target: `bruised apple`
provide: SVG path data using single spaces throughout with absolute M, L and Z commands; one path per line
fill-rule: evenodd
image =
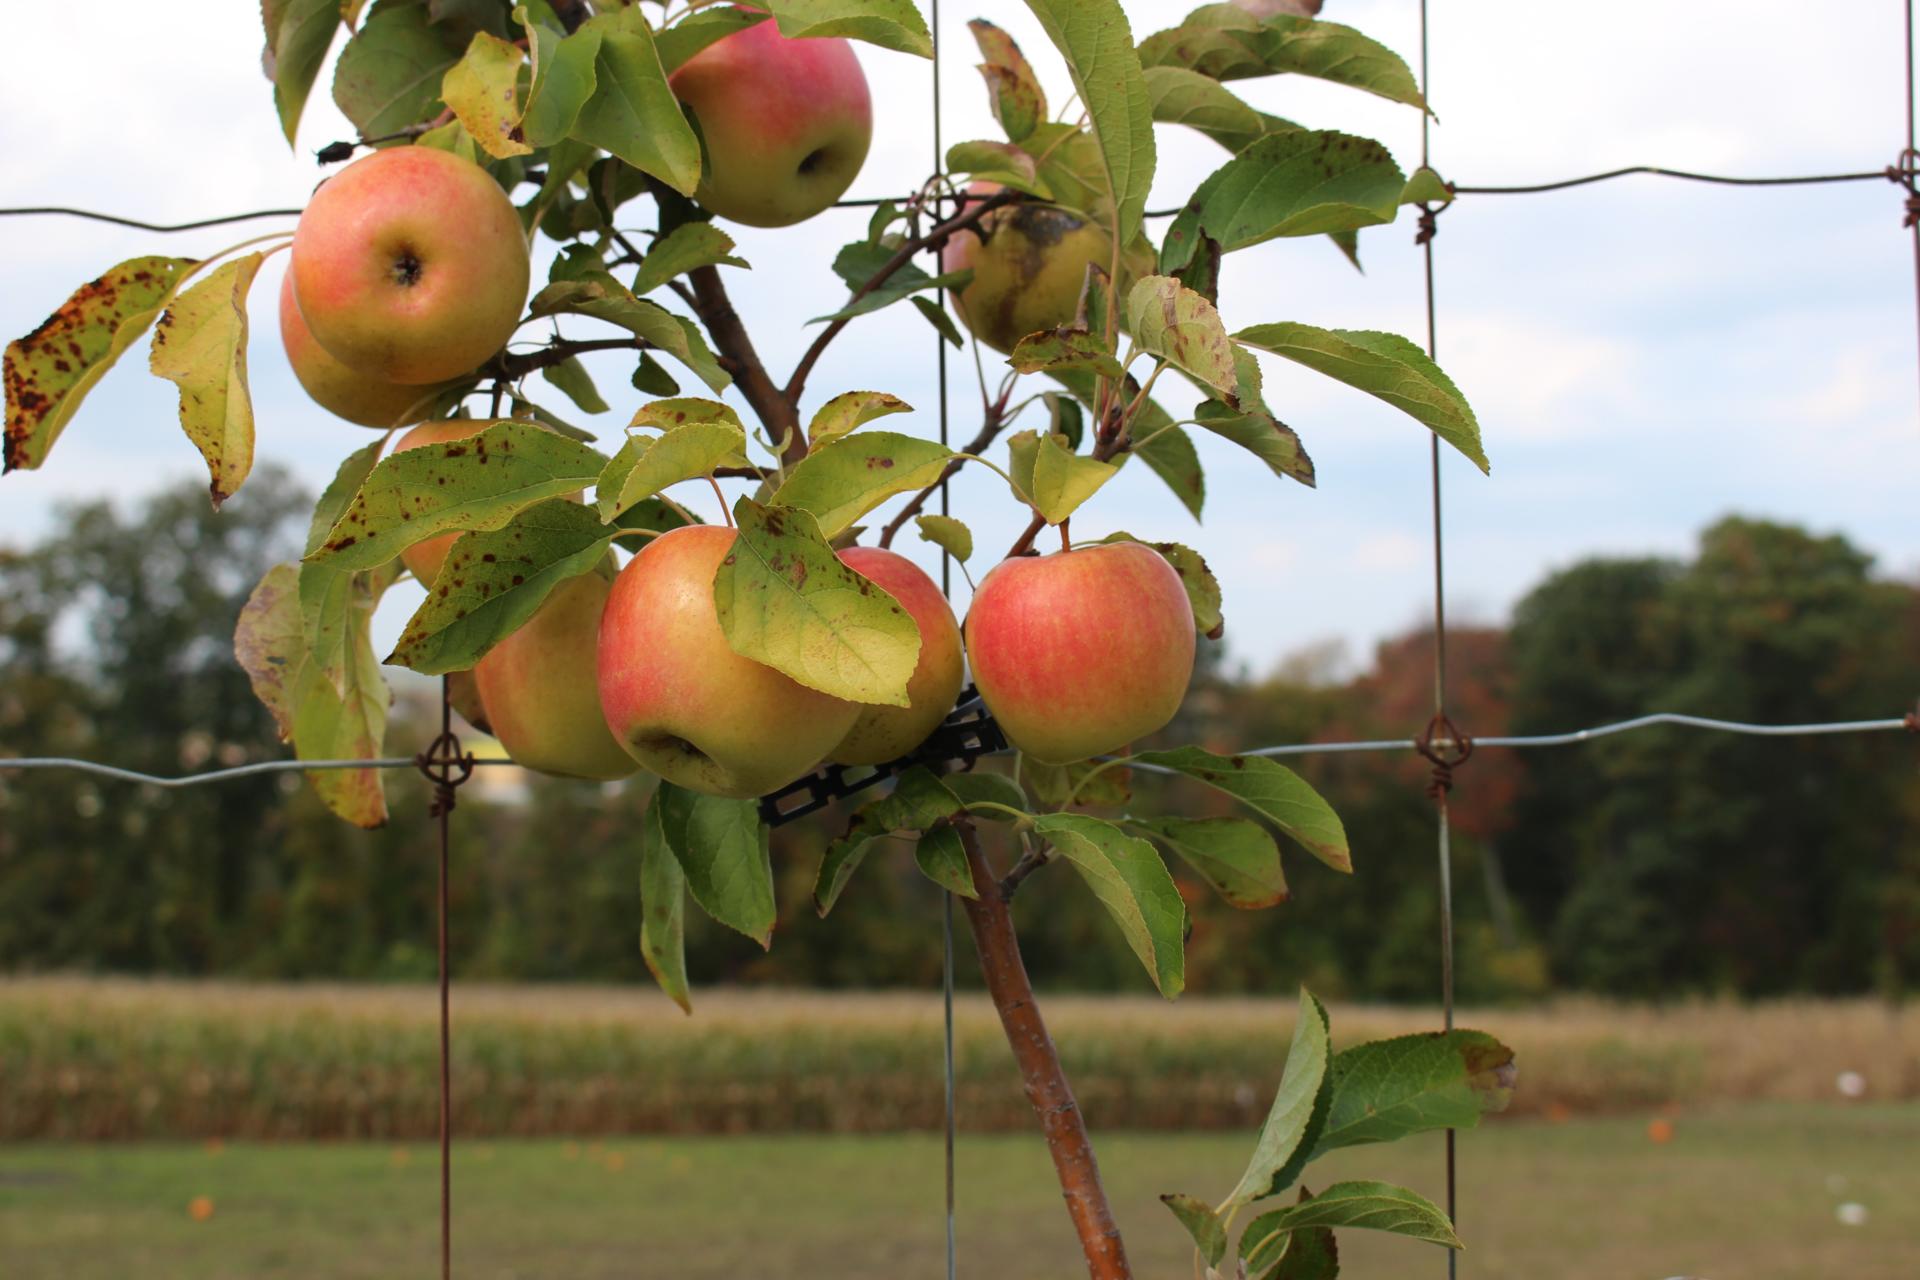
M 953 294 L 956 309 L 971 332 L 985 345 L 1009 354 L 1022 336 L 1071 324 L 1076 316 L 1089 265 L 1111 269 L 1112 240 L 1104 230 L 1064 208 L 1033 202 L 1023 202 L 990 210 L 977 227 L 953 234 L 942 251 L 942 271 L 973 270 L 973 279 Z M 999 190 L 998 184 L 976 183 L 968 189 L 971 196 L 986 197 Z
M 612 738 L 601 713 L 596 676 L 596 653 L 601 620 L 610 590 L 610 582 L 595 571 L 571 579 L 556 588 L 529 621 L 486 653 L 472 670 L 490 729 L 516 763 L 539 772 L 597 780 L 615 780 L 636 772 L 639 764 Z
M 1126 542 L 1004 561 L 987 574 L 975 593 L 965 625 L 967 655 L 979 694 L 1014 746 L 1043 763 L 1067 763 L 1111 752 L 1163 727 L 1177 711 L 1191 678 L 1196 641 L 1193 613 L 1179 575 L 1165 559 L 1146 545 Z
M 400 146 L 374 152 L 347 166 L 317 189 L 297 224 L 291 251 L 292 288 L 298 311 L 318 345 L 350 369 L 397 384 L 430 384 L 465 374 L 498 352 L 515 330 L 527 295 L 530 270 L 527 240 L 517 212 L 497 182 L 475 163 L 429 146 Z
M 908 707 L 864 705 L 852 728 L 830 754 L 832 761 L 845 764 L 877 764 L 899 758 L 921 744 L 952 710 L 965 678 L 961 635 L 948 602 L 932 579 L 909 559 L 888 549 L 854 546 L 838 553 L 842 562 L 892 595 L 916 622 L 921 640 L 918 663 L 907 684 Z
M 598 691 L 606 725 L 634 760 L 672 783 L 710 794 L 746 799 L 774 791 L 813 769 L 845 738 L 862 712 L 861 706 L 804 687 L 775 669 L 733 652 L 718 620 L 712 583 L 736 538 L 733 529 L 690 525 L 655 537 L 620 571 L 601 621 L 598 656 Z
M 291 272 L 284 275 L 279 301 L 279 317 L 284 349 L 295 376 L 311 399 L 332 414 L 359 425 L 380 428 L 403 426 L 422 418 L 438 391 L 438 387 L 393 383 L 355 371 L 329 354 L 313 337 L 300 314 L 294 299 Z
M 835 37 L 788 39 L 771 18 L 718 40 L 689 59 L 669 79 L 670 88 L 693 115 L 703 139 L 707 166 L 694 198 L 716 215 L 750 226 L 781 227 L 804 221 L 829 207 L 847 191 L 863 165 L 872 137 L 872 110 L 867 80 L 849 41 Z

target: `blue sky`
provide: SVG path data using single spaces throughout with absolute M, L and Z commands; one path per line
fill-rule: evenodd
M 1844 532 L 1904 577 L 1920 574 L 1914 482 L 1920 470 L 1912 258 L 1895 188 L 1876 183 L 1747 192 L 1636 178 L 1550 196 L 1466 198 L 1443 216 L 1437 245 L 1440 360 L 1476 406 L 1494 471 L 1490 479 L 1451 457 L 1446 466 L 1450 598 L 1458 618 L 1495 620 L 1541 574 L 1590 554 L 1683 553 L 1699 527 L 1732 510 Z M 1642 162 L 1746 174 L 1880 169 L 1905 140 L 1898 5 L 1848 6 L 1845 21 L 1781 4 L 1696 2 L 1622 22 L 1620 11 L 1504 0 L 1432 0 L 1433 162 L 1460 184 L 1520 183 Z M 10 153 L 5 203 L 75 203 L 164 221 L 301 202 L 319 176 L 312 149 L 351 131 L 318 93 L 293 154 L 280 137 L 259 62 L 254 0 L 202 0 L 192 40 L 178 39 L 172 7 L 118 2 L 79 39 L 67 14 L 35 6 L 12 16 L 0 109 L 35 141 Z M 1119 528 L 1199 547 L 1224 581 L 1231 653 L 1259 668 L 1328 640 L 1362 659 L 1377 639 L 1421 620 L 1430 593 L 1425 432 L 1377 401 L 1290 366 L 1268 362 L 1268 400 L 1301 433 L 1320 470 L 1317 491 L 1278 481 L 1222 441 L 1200 439 L 1212 492 L 1200 526 L 1141 468 L 1130 468 L 1074 521 L 1081 537 Z M 147 375 L 142 346 L 103 382 L 43 469 L 0 482 L 0 542 L 44 534 L 65 499 L 140 493 L 205 473 L 176 423 L 172 387 Z M 1280 241 L 1235 255 L 1220 306 L 1231 328 L 1282 319 L 1423 335 L 1420 259 L 1408 222 L 1362 234 L 1363 276 L 1320 240 Z M 207 253 L 276 223 L 168 237 L 58 219 L 19 219 L 0 243 L 0 335 L 26 333 L 77 284 L 137 252 Z M 774 369 L 787 370 L 811 336 L 803 322 L 840 294 L 827 264 L 865 215 L 833 212 L 794 230 L 735 232 L 753 271 L 734 275 L 733 296 Z M 317 488 L 366 434 L 313 408 L 285 370 L 273 319 L 278 258 L 255 289 L 252 367 L 260 458 L 288 464 Z M 903 429 L 933 431 L 932 336 L 902 308 L 855 324 L 812 375 L 809 405 L 853 388 L 892 391 L 921 408 Z M 879 105 L 874 149 L 855 193 L 890 194 L 916 186 L 929 168 L 929 76 L 924 62 L 861 47 Z M 1259 106 L 1309 125 L 1377 136 L 1408 169 L 1418 160 L 1418 120 L 1410 110 L 1318 83 L 1270 79 L 1235 86 Z M 1066 81 L 1022 4 L 947 4 L 946 139 L 994 136 L 963 22 L 978 13 L 1015 33 L 1061 103 Z M 1175 204 L 1226 155 L 1206 139 L 1163 127 L 1156 205 Z M 1418 50 L 1415 0 L 1329 1 L 1325 17 L 1354 25 L 1410 56 Z M 1006 545 L 1023 521 L 984 473 L 959 483 L 954 501 L 985 549 Z M 614 411 L 588 423 L 610 442 L 638 401 L 617 361 L 594 364 Z M 956 362 L 952 405 L 957 438 L 978 423 L 969 362 Z M 1137 34 L 1172 24 L 1187 5 L 1128 3 Z M 415 600 L 404 589 L 379 623 L 390 639 Z

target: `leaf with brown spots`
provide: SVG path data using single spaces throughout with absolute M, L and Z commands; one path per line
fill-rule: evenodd
M 299 760 L 372 759 L 381 755 L 389 695 L 370 646 L 370 615 L 391 573 L 337 574 L 310 566 L 277 565 L 259 582 L 241 613 L 235 633 L 235 653 L 258 698 L 274 716 L 283 740 L 290 741 Z M 388 818 L 382 780 L 376 769 L 332 769 L 308 772 L 308 778 L 328 807 L 339 816 L 362 827 L 380 827 Z M 346 589 L 319 591 L 318 598 L 333 615 L 315 625 L 313 578 L 323 578 Z M 337 659 L 330 663 L 315 646 L 316 633 Z
M 722 402 L 704 398 L 681 397 L 651 401 L 637 410 L 629 425 L 633 427 L 653 427 L 665 431 L 692 423 L 727 423 L 744 433 L 744 426 L 736 411 Z
M 320 545 L 306 559 L 341 569 L 365 569 L 385 564 L 406 547 L 444 532 L 499 529 L 527 506 L 584 489 L 598 478 L 607 459 L 589 447 L 536 424 L 507 420 L 494 423 L 472 437 L 410 449 L 385 458 L 374 468 Z
M 907 683 L 917 664 L 921 641 L 915 622 L 889 593 L 841 563 L 810 512 L 785 506 L 764 506 L 743 496 L 733 509 L 738 533 L 734 547 L 715 576 L 714 591 L 719 620 L 733 651 L 778 670 L 805 686 L 855 703 L 908 706 Z
M 264 255 L 257 252 L 227 261 L 175 300 L 157 324 L 150 353 L 150 371 L 176 384 L 179 390 L 181 426 L 205 458 L 210 474 L 210 495 L 215 508 L 237 491 L 251 470 L 254 448 L 254 425 L 246 365 L 248 331 L 247 296 Z
M 812 450 L 843 436 L 870 422 L 888 415 L 913 412 L 913 407 L 903 400 L 888 393 L 873 391 L 851 391 L 832 398 L 813 415 L 807 432 Z
M 1006 363 L 1019 373 L 1048 372 L 1065 369 L 1087 369 L 1100 376 L 1118 380 L 1125 373 L 1114 352 L 1104 338 L 1085 329 L 1060 328 L 1028 334 L 1017 342 Z
M 1166 360 L 1230 404 L 1237 404 L 1238 380 L 1235 365 L 1234 348 L 1215 308 L 1204 296 L 1169 276 L 1147 276 L 1136 282 L 1128 297 L 1127 308 L 1131 334 L 1138 348 Z
M 518 93 L 519 72 L 527 57 L 523 49 L 484 31 L 476 32 L 462 59 L 446 72 L 441 83 L 441 98 L 474 140 L 489 155 L 497 159 L 530 154 L 533 148 L 527 144 L 521 126 L 523 112 Z
M 1010 141 L 1017 143 L 1027 138 L 1048 115 L 1046 95 L 1032 68 L 1014 40 L 994 23 L 976 18 L 967 23 L 985 60 L 978 68 L 987 83 L 993 114 Z
M 566 499 L 551 499 L 521 511 L 503 529 L 463 534 L 450 548 L 424 601 L 410 618 L 387 662 L 430 675 L 467 669 L 534 615 L 555 588 L 572 578 L 596 570 L 617 531 L 602 523 L 592 509 Z
M 5 421 L 4 471 L 38 468 L 94 384 L 152 323 L 185 272 L 196 264 L 192 258 L 138 257 L 121 263 L 81 288 L 33 332 L 8 344 L 4 355 Z
M 1325 864 L 1338 871 L 1351 873 L 1352 867 L 1346 834 L 1339 817 L 1314 788 L 1290 769 L 1267 757 L 1240 755 L 1220 756 L 1191 745 L 1169 750 L 1142 753 L 1131 758 L 1139 763 L 1158 766 L 1209 785 L 1235 798 L 1273 822 Z
M 893 495 L 922 489 L 936 482 L 953 455 L 948 446 L 894 432 L 872 431 L 841 437 L 817 449 L 792 468 L 772 501 L 813 514 L 825 539 L 835 537 Z
M 601 521 L 610 523 L 628 508 L 674 484 L 708 475 L 720 466 L 746 466 L 743 431 L 733 423 L 705 421 L 678 426 L 657 437 L 631 436 L 596 479 L 596 507 Z
M 1507 1109 L 1516 1075 L 1514 1051 L 1486 1032 L 1457 1028 L 1451 1031 L 1422 1033 L 1356 1045 L 1335 1056 L 1331 1066 L 1332 1088 L 1328 1118 L 1313 1153 L 1314 1158 L 1341 1147 L 1395 1140 L 1421 1132 L 1476 1127 L 1482 1115 Z

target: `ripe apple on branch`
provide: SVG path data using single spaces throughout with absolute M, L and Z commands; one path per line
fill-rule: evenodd
M 384 434 L 349 454 L 318 503 L 301 561 L 271 571 L 240 618 L 235 651 L 300 760 L 380 757 L 388 696 L 369 621 L 385 590 L 410 574 L 426 592 L 385 663 L 459 679 L 513 758 L 529 768 L 589 779 L 656 778 L 639 845 L 643 891 L 642 952 L 666 991 L 687 1003 L 682 902 L 765 944 L 776 915 L 768 836 L 756 800 L 829 763 L 897 772 L 890 790 L 852 811 L 820 867 L 813 900 L 826 915 L 869 856 L 904 837 L 928 878 L 960 897 L 1095 1278 L 1130 1275 L 1085 1129 L 1028 984 L 1009 908 L 1019 884 L 1053 860 L 1076 868 L 1160 992 L 1182 991 L 1187 910 L 1166 857 L 1240 907 L 1286 899 L 1277 831 L 1338 871 L 1352 868 L 1341 821 L 1304 780 L 1274 760 L 1181 746 L 1124 754 L 1168 725 L 1186 692 L 1199 639 L 1222 629 L 1220 587 L 1194 548 L 1103 527 L 1086 539 L 1104 485 L 1136 460 L 1197 520 L 1207 497 L 1194 429 L 1225 439 L 1286 481 L 1317 482 L 1301 439 L 1266 403 L 1262 354 L 1295 362 L 1389 402 L 1485 469 L 1477 422 L 1459 390 L 1414 343 L 1387 333 L 1273 320 L 1230 332 L 1217 307 L 1239 250 L 1285 237 L 1330 237 L 1352 258 L 1358 232 L 1449 196 L 1430 169 L 1406 176 L 1379 143 L 1265 114 L 1226 86 L 1241 80 L 1305 75 L 1427 110 L 1404 61 L 1298 0 L 1211 4 L 1136 42 L 1117 0 L 1025 0 L 1073 83 L 1073 106 L 1059 114 L 1014 38 L 984 18 L 969 24 L 1000 138 L 962 141 L 917 189 L 881 204 L 831 265 L 845 289 L 784 381 L 768 371 L 726 278 L 743 263 L 721 221 L 778 229 L 818 216 L 849 190 L 872 141 L 872 104 L 855 39 L 895 55 L 931 56 L 931 35 L 911 0 L 766 0 L 761 6 L 500 5 L 372 4 L 348 30 L 331 88 L 368 152 L 321 182 L 296 228 L 200 262 L 153 256 L 117 265 L 6 351 L 6 470 L 39 468 L 94 382 L 151 326 L 151 370 L 179 386 L 181 426 L 206 460 L 216 504 L 243 484 L 254 454 L 245 300 L 266 257 L 288 251 L 278 315 L 288 363 L 321 409 Z M 1421 1119 L 1365 1139 L 1478 1120 L 1512 1054 L 1469 1031 L 1423 1041 L 1421 1061 L 1345 1073 L 1308 998 L 1276 1110 L 1243 1183 L 1223 1206 L 1169 1198 L 1216 1276 L 1238 1210 L 1294 1186 L 1306 1161 L 1343 1140 L 1338 1118 L 1397 1106 Z M 806 386 L 825 349 L 875 311 L 913 311 L 945 342 L 980 345 L 982 422 L 962 450 L 901 427 L 912 407 L 888 391 L 851 389 L 816 403 Z M 1445 1218 L 1418 1196 L 1378 1184 L 1337 1184 L 1248 1228 L 1238 1258 L 1256 1274 L 1328 1274 L 1332 1227 L 1377 1225 L 1454 1246 Z M 980 578 L 962 622 L 927 572 L 891 546 L 906 525 L 964 569 L 978 548 L 964 519 L 925 508 L 966 464 L 997 472 L 1026 529 Z M 265 8 L 272 95 L 289 141 L 343 19 L 335 5 Z M 1016 751 L 1010 771 L 952 772 L 913 755 L 953 708 L 968 672 Z M 1145 214 L 1160 132 L 1222 146 L 1222 162 L 1155 237 Z M 585 415 L 612 411 L 580 356 L 621 352 L 641 400 L 604 452 L 528 384 L 535 373 Z M 1122 778 L 1134 763 L 1225 793 L 1248 814 L 1194 819 L 1134 812 Z M 386 819 L 380 773 L 369 768 L 309 774 L 335 812 L 366 827 Z M 1198 396 L 1191 410 L 1161 404 L 1170 372 Z M 535 239 L 554 244 L 545 282 L 531 280 Z M 1005 832 L 999 866 L 982 845 L 983 822 Z M 707 490 L 721 499 L 715 524 L 688 509 Z M 1274 1270 L 1312 1251 L 1317 1271 Z

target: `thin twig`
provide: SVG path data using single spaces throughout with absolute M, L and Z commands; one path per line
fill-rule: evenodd
M 726 287 L 716 267 L 707 264 L 689 273 L 695 310 L 719 349 L 721 362 L 758 418 L 770 439 L 785 442 L 782 461 L 790 465 L 805 456 L 806 440 L 798 422 L 797 397 L 788 397 L 773 383 L 728 295 Z

